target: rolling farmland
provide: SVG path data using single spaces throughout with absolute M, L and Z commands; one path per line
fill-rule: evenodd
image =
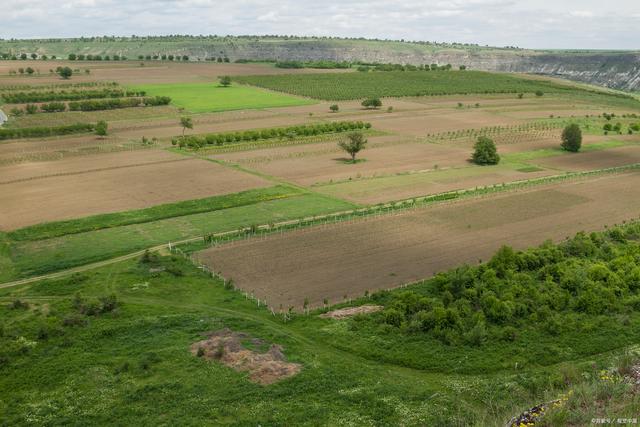
M 531 76 L 464 70 L 380 71 L 288 69 L 272 64 L 150 59 L 128 60 L 0 60 L 0 107 L 10 117 L 0 133 L 0 391 L 0 424 L 112 424 L 179 424 L 306 425 L 312 419 L 321 425 L 502 425 L 537 402 L 552 401 L 634 344 L 640 326 L 638 246 L 640 201 L 640 102 L 628 95 Z M 491 140 L 500 162 L 481 166 L 476 160 L 479 141 Z M 560 147 L 569 125 L 577 125 L 582 135 L 578 153 Z M 61 65 L 73 67 L 71 80 L 64 80 L 52 70 Z M 362 106 L 363 98 L 379 98 L 382 105 Z M 219 77 L 231 75 L 231 87 L 220 87 Z M 343 308 L 357 316 L 341 317 L 332 312 Z M 39 71 L 16 73 L 18 67 Z

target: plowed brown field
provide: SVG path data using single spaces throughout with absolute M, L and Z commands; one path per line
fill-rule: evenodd
M 489 257 L 504 243 L 520 249 L 539 244 L 548 239 L 560 240 L 582 230 L 594 230 L 637 217 L 640 212 L 640 173 L 628 173 L 560 184 L 550 187 L 432 206 L 399 214 L 335 225 L 321 226 L 205 250 L 197 254 L 197 258 L 228 278 L 232 278 L 237 286 L 254 294 L 276 308 L 280 305 L 301 307 L 306 297 L 317 306 L 326 298 L 335 303 L 341 301 L 344 295 L 361 297 L 364 291 L 395 287 L 408 282 L 430 277 L 435 273 L 465 263 L 473 263 Z
M 106 154 L 55 162 L 45 162 L 2 167 L 0 171 L 0 188 L 0 230 L 5 231 L 43 222 L 75 218 L 95 214 L 143 208 L 160 204 L 237 192 L 270 185 L 267 181 L 255 176 L 221 166 L 208 161 L 188 158 L 163 152 L 146 152 Z M 146 155 L 150 158 L 145 160 L 135 157 Z M 22 181 L 12 182 L 14 176 Z

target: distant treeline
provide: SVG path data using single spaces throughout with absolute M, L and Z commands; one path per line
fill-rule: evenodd
M 61 101 L 68 101 L 88 99 L 131 97 L 141 97 L 146 95 L 146 91 L 129 91 L 117 89 L 102 89 L 99 90 L 46 91 L 48 92 L 38 91 L 3 93 L 2 97 L 6 103 L 27 103 L 38 102 Z
M 0 140 L 24 138 L 44 137 L 53 136 L 65 135 L 79 133 L 92 132 L 95 128 L 95 124 L 85 123 L 78 123 L 78 124 L 50 127 L 39 127 L 19 128 L 15 129 L 9 128 L 0 128 Z

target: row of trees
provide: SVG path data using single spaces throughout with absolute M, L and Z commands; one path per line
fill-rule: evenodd
M 95 124 L 85 123 L 78 123 L 78 124 L 50 127 L 39 127 L 17 128 L 0 128 L 0 140 L 11 139 L 43 137 L 65 135 L 79 133 L 92 132 L 95 128 Z
M 8 92 L 2 93 L 2 97 L 5 102 L 14 104 L 56 101 L 68 101 L 90 99 L 115 98 L 128 97 L 145 97 L 146 91 L 131 91 L 119 89 L 109 89 L 82 90 L 38 91 L 30 91 Z
M 34 114 L 38 112 L 48 113 L 70 111 L 97 111 L 127 108 L 159 106 L 168 105 L 171 101 L 171 97 L 158 97 L 132 98 L 117 98 L 102 100 L 88 100 L 71 102 L 65 103 L 66 102 L 55 101 L 39 105 L 33 104 L 29 104 L 25 105 L 24 109 L 14 108 L 10 111 L 12 116 L 20 116 L 24 114 Z
M 227 144 L 256 141 L 260 140 L 279 139 L 300 137 L 368 129 L 372 126 L 370 123 L 359 121 L 345 121 L 325 123 L 310 125 L 305 125 L 266 129 L 212 134 L 201 136 L 193 135 L 185 136 L 185 130 L 193 128 L 193 123 L 191 119 L 184 116 L 181 120 L 181 125 L 183 128 L 183 136 L 172 139 L 172 144 L 185 148 L 197 149 L 207 145 L 214 145 L 221 146 Z
M 4 53 L 0 53 L 0 59 L 7 60 L 25 60 L 29 59 L 36 60 L 46 60 L 50 59 L 54 60 L 58 57 L 55 55 L 51 55 L 50 57 L 46 55 L 39 55 L 35 53 L 28 54 L 26 53 L 17 54 Z

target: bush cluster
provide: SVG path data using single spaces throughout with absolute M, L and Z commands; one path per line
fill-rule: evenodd
M 107 110 L 125 108 L 138 107 L 155 106 L 168 105 L 171 101 L 171 97 L 161 96 L 154 97 L 134 98 L 119 98 L 100 100 L 87 100 L 74 102 L 70 102 L 68 105 L 70 111 L 92 111 Z
M 172 140 L 172 144 L 195 149 L 208 145 L 214 145 L 221 146 L 227 144 L 264 140 L 279 138 L 293 138 L 303 136 L 310 136 L 331 133 L 336 133 L 370 128 L 371 124 L 366 122 L 358 121 L 340 121 L 334 122 L 308 125 L 304 125 L 260 130 L 252 130 L 240 132 L 232 132 L 212 134 L 201 136 L 189 136 L 177 137 Z
M 85 123 L 77 123 L 79 124 L 50 127 L 11 128 L 0 128 L 0 140 L 38 137 L 43 137 L 65 135 L 77 133 L 92 132 L 95 128 L 95 124 Z
M 547 335 L 553 336 L 569 331 L 574 327 L 587 328 L 601 316 L 624 315 L 640 309 L 640 246 L 636 241 L 640 235 L 640 223 L 623 227 L 615 227 L 603 233 L 579 234 L 558 246 L 548 242 L 538 248 L 517 252 L 508 247 L 501 248 L 488 263 L 474 267 L 466 266 L 440 274 L 411 291 L 375 293 L 373 297 L 385 303 L 385 309 L 373 317 L 373 321 L 396 327 L 409 334 L 429 334 L 447 344 L 481 345 L 487 338 L 510 341 L 517 339 L 518 332 L 526 328 L 535 328 Z

